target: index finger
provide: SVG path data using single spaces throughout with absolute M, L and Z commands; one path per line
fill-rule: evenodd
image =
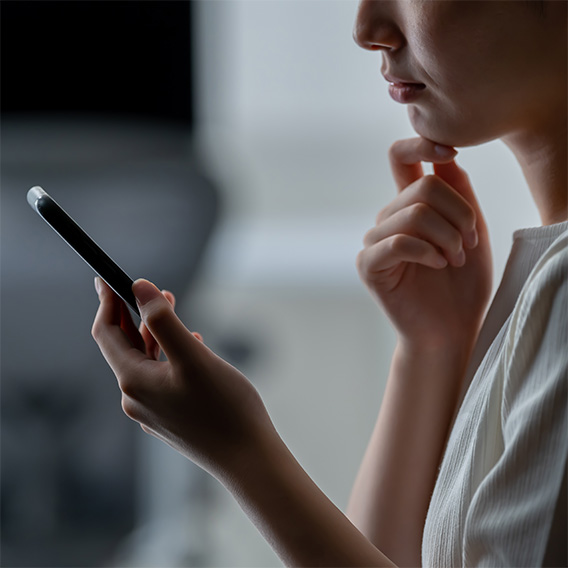
M 389 150 L 389 160 L 393 176 L 399 192 L 424 175 L 421 162 L 442 163 L 446 163 L 452 160 L 457 155 L 457 151 L 451 147 L 438 144 L 421 136 L 408 139 L 400 140 L 393 143 Z

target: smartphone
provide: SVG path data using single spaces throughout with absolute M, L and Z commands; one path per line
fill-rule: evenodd
M 51 197 L 40 186 L 34 186 L 27 192 L 27 200 L 30 205 L 64 240 L 110 287 L 132 310 L 136 315 L 140 316 L 132 289 L 133 280 L 123 271 Z

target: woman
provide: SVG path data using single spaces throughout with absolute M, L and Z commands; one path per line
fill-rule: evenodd
M 395 142 L 389 154 L 398 195 L 378 214 L 376 226 L 367 233 L 357 261 L 361 277 L 396 328 L 398 339 L 381 411 L 351 497 L 347 519 L 314 485 L 278 436 L 255 389 L 242 374 L 211 352 L 173 313 L 173 298 L 141 279 L 133 287 L 144 322 L 139 333 L 119 300 L 102 282 L 96 281 L 101 302 L 92 333 L 119 380 L 125 414 L 215 476 L 234 496 L 286 564 L 310 566 L 435 566 L 478 565 L 529 566 L 565 562 L 565 533 L 555 534 L 567 517 L 562 492 L 567 450 L 566 373 L 568 369 L 566 315 L 567 230 L 567 121 L 566 2 L 498 1 L 361 0 L 354 35 L 360 47 L 381 52 L 383 72 L 393 99 L 406 105 L 417 138 Z M 512 150 L 522 168 L 544 226 L 518 234 L 502 284 L 483 324 L 491 288 L 491 257 L 486 225 L 466 173 L 455 163 L 456 147 L 474 145 L 499 138 Z M 434 175 L 423 176 L 421 162 L 434 163 Z M 169 361 L 157 361 L 160 347 Z

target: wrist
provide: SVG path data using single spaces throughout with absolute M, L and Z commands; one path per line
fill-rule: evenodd
M 261 420 L 258 425 L 227 452 L 221 466 L 214 475 L 231 493 L 245 491 L 248 484 L 255 483 L 265 475 L 267 471 L 277 459 L 276 456 L 277 450 L 285 446 L 270 419 L 266 416 L 266 420 Z
M 418 338 L 400 334 L 399 333 L 395 349 L 395 357 L 409 361 L 420 362 L 431 365 L 458 368 L 467 365 L 478 335 L 477 330 L 473 332 L 467 332 L 455 333 L 451 335 L 422 337 Z
M 420 411 L 428 412 L 428 408 L 435 409 L 443 415 L 447 413 L 453 413 L 467 370 L 473 349 L 473 339 L 449 343 L 414 343 L 399 339 L 394 350 L 389 377 L 388 385 L 401 395 L 401 403 L 404 407 L 409 396 L 416 397 L 420 400 Z

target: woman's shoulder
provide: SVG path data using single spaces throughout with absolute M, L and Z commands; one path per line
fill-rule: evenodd
M 535 332 L 546 324 L 553 315 L 564 316 L 553 319 L 557 323 L 566 323 L 567 317 L 566 309 L 561 313 L 556 312 L 556 308 L 566 307 L 566 301 L 568 293 L 568 228 L 556 238 L 536 263 L 522 289 L 512 315 L 510 330 L 516 340 L 515 343 L 525 337 L 526 333 L 531 331 Z
M 504 417 L 510 415 L 514 407 L 522 406 L 526 409 L 526 404 L 546 404 L 546 399 L 551 404 L 554 397 L 563 393 L 559 400 L 566 409 L 566 387 L 568 377 L 568 229 L 552 243 L 534 267 L 521 292 L 512 314 L 505 344 L 505 356 L 503 361 L 505 374 L 504 389 Z

